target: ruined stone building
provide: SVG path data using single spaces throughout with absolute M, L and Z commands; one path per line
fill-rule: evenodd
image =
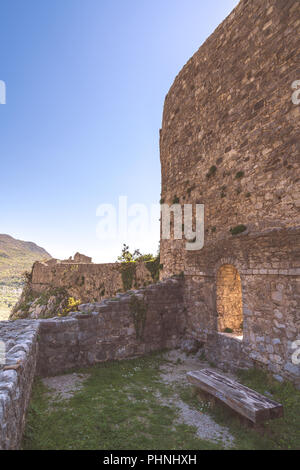
M 94 265 L 89 258 L 78 254 L 71 260 L 36 263 L 30 277 L 31 289 L 42 293 L 50 286 L 64 289 L 88 304 L 79 305 L 78 310 L 63 317 L 5 322 L 0 325 L 0 340 L 6 347 L 6 366 L 0 365 L 0 449 L 12 449 L 20 446 L 34 375 L 54 375 L 78 367 L 84 367 L 101 362 L 145 355 L 152 351 L 180 347 L 187 337 L 202 345 L 207 358 L 219 368 L 230 369 L 258 366 L 270 371 L 278 380 L 289 379 L 300 389 L 300 102 L 300 2 L 296 0 L 242 0 L 239 4 L 182 69 L 166 97 L 160 138 L 162 179 L 162 201 L 168 204 L 205 204 L 205 246 L 199 251 L 186 251 L 186 239 L 161 239 L 162 281 L 154 283 L 153 270 L 142 265 L 134 271 L 124 272 L 114 265 Z
M 299 100 L 292 100 L 293 90 L 300 79 L 300 2 L 293 0 L 242 0 L 230 15 L 207 40 L 179 73 L 166 97 L 160 139 L 162 179 L 162 201 L 169 204 L 178 202 L 182 205 L 190 203 L 205 204 L 205 245 L 201 251 L 186 251 L 185 240 L 161 240 L 161 257 L 165 277 L 184 272 L 184 301 L 186 312 L 188 334 L 204 342 L 210 358 L 220 365 L 262 365 L 277 375 L 289 378 L 300 384 L 300 367 L 292 358 L 296 340 L 300 338 L 300 113 Z

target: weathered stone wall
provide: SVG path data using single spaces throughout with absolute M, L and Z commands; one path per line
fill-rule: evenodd
M 292 364 L 293 342 L 300 338 L 300 132 L 299 122 L 300 108 L 292 102 L 292 83 L 300 78 L 299 58 L 300 42 L 300 6 L 298 0 L 242 0 L 229 16 L 206 41 L 180 72 L 166 97 L 160 139 L 162 183 L 162 202 L 170 205 L 179 201 L 180 205 L 202 203 L 205 207 L 205 247 L 197 252 L 185 251 L 185 240 L 161 240 L 161 261 L 164 267 L 162 277 L 185 272 L 185 302 L 189 335 L 205 342 L 208 356 L 219 365 L 237 367 L 241 364 L 254 364 L 265 367 L 278 376 L 286 378 L 300 385 L 300 366 Z M 220 267 L 231 264 L 238 270 L 242 285 L 243 341 L 218 333 L 217 276 Z M 245 232 L 234 237 L 230 230 L 244 224 Z
M 85 366 L 108 360 L 137 356 L 155 350 L 178 345 L 186 325 L 188 334 L 203 342 L 209 359 L 224 368 L 263 366 L 280 378 L 287 378 L 300 387 L 300 367 L 292 363 L 293 343 L 300 336 L 300 177 L 299 166 L 300 132 L 299 124 L 300 108 L 292 103 L 292 83 L 299 78 L 300 15 L 299 0 L 243 0 L 190 60 L 178 76 L 166 98 L 160 142 L 162 170 L 162 201 L 171 204 L 178 198 L 180 203 L 205 203 L 206 246 L 198 253 L 185 251 L 182 240 L 161 240 L 161 258 L 165 277 L 185 271 L 184 289 L 179 281 L 170 280 L 146 288 L 135 294 L 145 299 L 147 311 L 144 335 L 137 338 L 130 294 L 119 295 L 116 300 L 81 306 L 82 313 L 71 314 L 68 318 L 0 324 L 0 337 L 8 346 L 9 370 L 0 369 L 0 448 L 17 448 L 20 444 L 26 410 L 36 366 L 40 375 L 56 374 L 73 367 Z M 70 294 L 84 302 L 112 296 L 124 287 L 119 267 L 115 265 L 95 265 L 73 261 L 69 263 L 36 264 L 32 274 L 32 286 L 38 293 L 51 286 L 68 288 Z M 243 341 L 218 332 L 218 315 L 216 303 L 217 275 L 220 267 L 229 264 L 235 266 L 241 278 L 243 302 Z M 248 228 L 244 234 L 233 237 L 229 229 L 243 223 Z M 151 281 L 150 273 L 143 271 L 140 284 L 137 277 L 134 287 Z
M 185 330 L 185 322 L 182 281 L 171 279 L 130 293 L 120 294 L 113 300 L 104 300 L 99 303 L 82 305 L 79 312 L 71 314 L 65 318 L 54 318 L 50 320 L 21 320 L 0 323 L 0 339 L 5 345 L 7 353 L 5 365 L 0 366 L 0 449 L 14 449 L 19 448 L 24 428 L 25 418 L 33 380 L 36 373 L 43 376 L 58 374 L 72 368 L 88 366 L 101 362 L 141 356 L 153 351 L 177 347 L 180 343 Z M 137 309 L 132 306 L 132 298 L 141 300 L 146 308 L 145 316 L 139 317 Z M 140 328 L 144 318 L 144 328 Z
M 122 263 L 116 263 L 102 264 L 67 262 L 55 260 L 51 260 L 48 262 L 36 262 L 33 267 L 32 272 L 32 279 L 29 287 L 36 293 L 41 293 L 50 288 L 65 288 L 72 297 L 83 302 L 97 302 L 103 299 L 112 297 L 118 292 L 124 291 L 124 285 L 122 277 Z M 135 263 L 135 271 L 131 288 L 138 288 L 153 283 L 152 275 L 146 267 L 146 263 Z
M 26 411 L 30 398 L 33 380 L 35 375 L 38 352 L 38 332 L 39 326 L 38 322 L 32 321 L 18 321 L 14 322 L 0 322 L 0 340 L 5 346 L 5 364 L 0 366 L 0 449 L 18 449 L 20 445 L 25 424 Z M 1 357 L 3 363 L 3 355 Z
M 236 337 L 232 335 L 219 333 L 213 333 L 208 335 L 208 339 L 205 345 L 205 349 L 208 360 L 212 362 L 212 364 L 225 371 L 234 371 L 242 369 L 248 369 L 254 367 L 255 365 L 254 361 L 248 356 L 244 349 L 244 343 Z
M 132 308 L 130 304 L 132 297 L 131 293 L 119 294 L 117 300 L 105 300 L 97 304 L 88 304 L 80 306 L 81 313 L 75 313 L 64 320 L 60 319 L 42 320 L 40 332 L 41 337 L 38 370 L 41 375 L 46 375 L 59 373 L 74 367 L 86 366 L 100 362 L 123 359 L 146 354 L 152 351 L 176 347 L 184 331 L 185 318 L 183 308 L 183 295 L 181 283 L 175 280 L 168 280 L 135 292 L 139 299 L 144 299 L 147 309 L 144 332 L 141 338 L 137 338 Z
M 179 73 L 166 97 L 160 141 L 161 152 L 162 200 L 171 205 L 176 195 L 180 203 L 205 203 L 205 244 L 231 237 L 229 229 L 243 223 L 250 233 L 275 228 L 300 226 L 300 173 L 299 169 L 300 135 L 300 107 L 292 103 L 292 83 L 300 78 L 299 60 L 300 38 L 300 9 L 298 0 L 242 0 L 230 15 L 205 42 Z M 185 263 L 184 241 L 161 240 L 161 259 L 166 277 L 184 270 Z
M 221 363 L 225 362 L 224 355 L 218 349 L 224 342 L 218 334 L 217 287 L 217 275 L 221 266 L 230 264 L 236 267 L 241 278 L 243 307 L 243 339 L 241 348 L 252 363 L 266 368 L 275 374 L 287 379 L 300 386 L 300 366 L 292 363 L 293 342 L 300 339 L 300 236 L 298 229 L 272 231 L 264 234 L 240 235 L 222 243 L 212 243 L 196 255 L 188 254 L 188 266 L 185 272 L 185 305 L 187 309 L 187 329 L 189 334 L 200 340 L 205 342 L 209 352 L 214 351 L 212 359 L 219 357 Z M 233 352 L 231 357 L 227 354 L 228 362 L 234 364 L 238 359 Z M 227 345 L 231 343 L 229 338 Z

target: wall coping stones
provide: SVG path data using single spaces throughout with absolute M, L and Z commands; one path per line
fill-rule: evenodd
M 26 410 L 29 402 L 33 380 L 35 375 L 36 367 L 39 327 L 40 325 L 38 321 L 18 320 L 14 322 L 0 322 L 0 341 L 4 342 L 6 347 L 6 357 L 5 364 L 0 365 L 0 449 L 15 449 L 19 448 L 25 423 Z

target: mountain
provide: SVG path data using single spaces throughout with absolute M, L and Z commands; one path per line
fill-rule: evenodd
M 47 251 L 32 242 L 27 242 L 15 239 L 7 234 L 0 234 L 0 320 L 7 319 L 10 311 L 18 299 L 21 293 L 23 284 L 23 273 L 30 270 L 35 261 L 52 258 Z

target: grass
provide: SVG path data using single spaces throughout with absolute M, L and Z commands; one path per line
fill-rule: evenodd
M 178 422 L 178 409 L 172 405 L 164 406 L 159 397 L 167 398 L 177 393 L 181 399 L 200 412 L 210 414 L 217 423 L 227 427 L 235 438 L 234 449 L 300 449 L 300 392 L 296 391 L 292 385 L 287 383 L 280 384 L 261 371 L 251 370 L 240 374 L 239 380 L 246 385 L 264 394 L 267 392 L 273 394 L 271 398 L 282 403 L 285 409 L 285 417 L 266 423 L 263 432 L 241 425 L 239 420 L 228 408 L 217 404 L 213 409 L 195 398 L 192 388 L 185 385 L 169 385 L 162 382 L 159 373 L 159 367 L 165 362 L 161 355 L 155 354 L 145 358 L 119 362 L 107 363 L 75 372 L 89 374 L 89 378 L 84 383 L 82 390 L 76 392 L 69 401 L 50 403 L 46 388 L 40 380 L 36 380 L 27 419 L 27 423 L 23 443 L 23 449 L 28 450 L 49 449 L 133 450 L 137 449 L 154 450 L 169 450 L 196 449 L 201 450 L 222 449 L 222 444 L 199 439 L 195 428 Z
M 145 450 L 218 449 L 215 444 L 202 440 L 197 437 L 195 428 L 176 422 L 178 410 L 160 403 L 159 396 L 167 397 L 173 390 L 159 380 L 159 367 L 163 360 L 158 354 L 146 358 L 120 362 L 106 363 L 80 372 L 89 373 L 90 377 L 86 381 L 82 390 L 77 392 L 68 402 L 56 402 L 55 407 L 51 407 L 47 395 L 47 390 L 41 381 L 36 381 L 28 414 L 26 429 L 23 442 L 23 449 L 32 450 L 44 449 L 117 450 L 147 449 Z

